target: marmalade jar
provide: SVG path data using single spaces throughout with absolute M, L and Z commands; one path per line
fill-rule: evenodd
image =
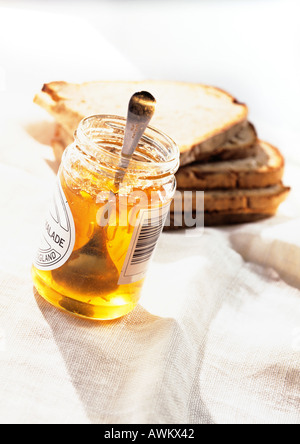
M 166 135 L 152 127 L 148 127 L 138 145 L 126 172 L 120 167 L 121 153 L 124 137 L 126 119 L 117 116 L 99 115 L 86 118 L 80 124 L 75 134 L 75 141 L 65 150 L 58 176 L 56 189 L 46 220 L 37 254 L 32 269 L 34 285 L 41 296 L 56 307 L 85 318 L 100 320 L 109 320 L 123 316 L 132 311 L 139 301 L 147 270 L 166 219 L 176 188 L 175 174 L 179 166 L 179 151 L 175 143 Z M 118 177 L 122 177 L 122 181 L 118 183 Z

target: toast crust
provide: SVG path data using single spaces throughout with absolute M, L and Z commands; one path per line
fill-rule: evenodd
M 196 164 L 180 168 L 176 176 L 177 179 L 178 189 L 185 190 L 201 190 L 226 189 L 242 189 L 265 188 L 280 183 L 283 177 L 285 164 L 284 159 L 278 149 L 266 142 L 259 141 L 257 145 L 256 155 L 243 160 L 227 161 L 204 164 Z
M 204 194 L 204 211 L 209 213 L 213 212 L 232 211 L 240 213 L 250 212 L 263 213 L 271 208 L 278 208 L 281 203 L 285 200 L 290 192 L 290 188 L 280 184 L 270 187 L 251 190 L 226 190 L 206 191 Z M 194 190 L 187 200 L 183 195 L 176 195 L 171 205 L 171 213 L 175 213 L 182 212 L 182 208 L 186 205 L 185 209 L 192 211 L 197 211 L 197 205 L 199 208 L 199 202 L 197 202 L 197 196 Z
M 245 213 L 231 212 L 213 212 L 204 214 L 204 226 L 208 227 L 221 226 L 235 225 L 240 224 L 252 223 L 264 220 L 273 217 L 276 213 L 276 209 L 269 209 L 269 211 L 265 213 L 261 213 L 249 212 Z M 171 214 L 170 222 L 170 226 L 165 226 L 164 231 L 169 231 L 167 232 L 189 229 L 193 228 L 191 222 L 185 221 L 183 217 L 178 219 L 178 215 L 176 215 L 176 220 L 177 226 L 174 225 L 174 214 Z
M 194 145 L 191 152 L 181 153 L 181 166 L 189 165 L 195 162 L 224 161 L 229 160 L 242 159 L 256 155 L 257 134 L 253 125 L 247 121 L 242 122 L 232 127 L 225 132 L 215 135 L 198 145 Z M 243 138 L 243 135 L 248 132 L 247 137 Z

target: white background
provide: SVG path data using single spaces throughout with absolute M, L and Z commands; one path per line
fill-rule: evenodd
M 300 61 L 299 0 L 209 0 L 190 1 L 145 0 L 71 1 L 27 1 L 1 0 L 0 5 L 0 80 L 6 78 L 6 88 L 11 93 L 17 90 L 31 97 L 44 82 L 60 79 L 78 81 L 100 79 L 146 78 L 183 80 L 211 84 L 226 89 L 249 106 L 252 119 L 258 128 L 266 131 L 265 137 L 274 136 L 279 143 L 299 130 L 300 76 Z M 269 130 L 268 125 L 286 132 L 283 136 Z

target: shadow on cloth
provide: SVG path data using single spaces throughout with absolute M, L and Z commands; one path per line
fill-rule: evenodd
M 42 299 L 35 290 L 35 297 L 40 310 L 52 330 L 54 338 L 66 365 L 71 381 L 79 396 L 89 419 L 93 423 L 191 423 L 212 424 L 213 420 L 205 404 L 201 398 L 200 381 L 200 373 L 205 351 L 205 343 L 207 332 L 207 320 L 213 320 L 218 308 L 209 314 L 206 313 L 205 327 L 202 338 L 199 334 L 189 335 L 190 323 L 199 322 L 199 318 L 189 319 L 185 318 L 180 322 L 171 318 L 163 318 L 149 313 L 140 305 L 130 314 L 118 320 L 105 322 L 90 321 L 74 317 L 58 310 Z
M 229 236 L 232 248 L 243 257 L 246 262 L 252 263 L 272 269 L 276 271 L 281 279 L 291 286 L 300 289 L 300 255 L 299 230 L 299 221 L 292 221 L 284 217 L 278 217 L 263 224 L 253 225 L 251 231 L 242 231 L 232 232 Z
M 29 124 L 24 127 L 25 131 L 34 139 L 39 143 L 43 145 L 51 146 L 53 138 L 54 138 L 56 129 L 56 122 L 41 121 L 43 122 L 37 122 Z M 60 164 L 60 160 L 56 158 L 57 159 L 53 160 L 45 159 L 45 161 L 55 174 L 57 174 L 59 169 Z
M 24 127 L 24 128 L 28 134 L 38 142 L 41 144 L 50 146 L 55 133 L 56 124 L 48 121 L 43 121 L 39 122 L 36 122 L 28 124 Z

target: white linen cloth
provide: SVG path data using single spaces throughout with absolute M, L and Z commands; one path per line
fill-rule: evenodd
M 58 311 L 39 297 L 34 291 L 30 274 L 31 262 L 52 191 L 57 169 L 49 143 L 54 128 L 50 118 L 31 103 L 34 88 L 41 87 L 32 81 L 26 93 L 13 95 L 11 86 L 4 87 L 0 93 L 1 106 L 0 147 L 0 229 L 0 423 L 118 424 L 155 423 L 298 424 L 300 420 L 300 213 L 298 194 L 300 189 L 300 162 L 293 150 L 299 138 L 266 127 L 266 131 L 282 142 L 281 147 L 288 159 L 286 182 L 293 187 L 292 193 L 275 218 L 263 222 L 235 227 L 206 229 L 202 235 L 178 233 L 163 233 L 150 269 L 140 304 L 131 314 L 119 320 L 104 323 L 81 320 Z M 135 70 L 128 65 L 125 70 L 131 77 Z

